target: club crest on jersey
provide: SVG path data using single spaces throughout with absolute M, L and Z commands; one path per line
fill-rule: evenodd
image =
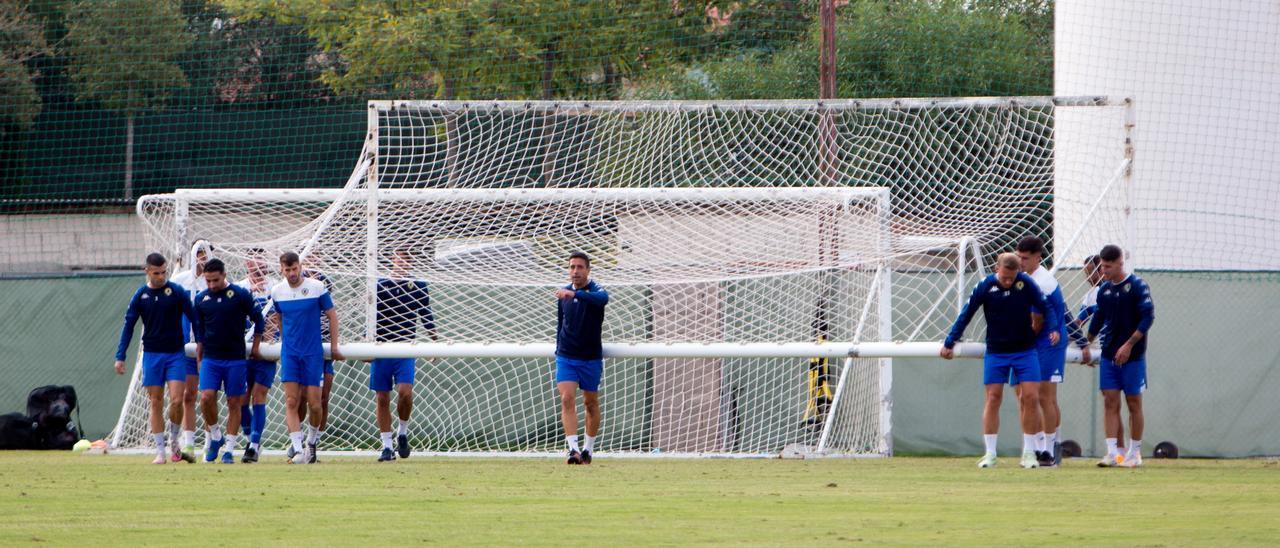
M 1130 283 L 1126 283 L 1123 287 L 1123 291 L 1127 293 L 1128 292 L 1129 292 L 1131 288 L 1131 284 Z
M 208 301 L 210 300 L 210 296 L 209 295 L 205 295 L 202 300 L 202 302 L 204 301 Z
M 1024 287 L 1024 282 L 1020 281 L 1016 282 L 1015 287 L 1018 290 L 1022 290 Z
M 234 290 L 228 290 L 226 293 L 226 297 L 231 298 L 235 296 Z
M 302 288 L 301 292 L 303 296 L 307 296 L 309 292 L 310 291 L 306 288 Z
M 164 291 L 164 293 L 167 297 L 168 296 L 172 294 L 172 288 L 166 287 Z

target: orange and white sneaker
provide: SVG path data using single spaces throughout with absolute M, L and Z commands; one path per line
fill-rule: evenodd
M 1138 468 L 1142 466 L 1143 462 L 1142 458 L 1140 454 L 1137 454 L 1126 457 L 1118 466 L 1129 468 Z
M 1098 467 L 1115 467 L 1120 464 L 1117 455 L 1108 454 L 1101 459 L 1097 464 Z

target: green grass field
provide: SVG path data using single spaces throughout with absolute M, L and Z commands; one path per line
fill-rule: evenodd
M 599 458 L 591 467 L 571 467 L 549 459 L 469 459 L 420 457 L 384 464 L 361 458 L 332 457 L 315 466 L 290 466 L 273 456 L 256 465 L 149 465 L 150 456 L 94 456 L 48 452 L 2 452 L 0 462 L 0 547 L 18 544 L 355 544 L 384 543 L 616 545 L 647 544 L 808 544 L 812 543 L 1230 545 L 1280 543 L 1280 464 L 1274 461 L 1149 460 L 1143 470 L 1096 469 L 1092 461 L 1074 460 L 1055 470 L 1021 470 L 1011 456 L 993 470 L 977 470 L 971 458 L 904 458 L 857 460 L 668 460 Z

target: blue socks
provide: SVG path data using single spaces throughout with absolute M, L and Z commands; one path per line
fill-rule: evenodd
M 250 430 L 253 423 L 253 415 L 249 404 L 245 404 L 241 406 L 240 431 L 247 432 Z
M 254 404 L 252 410 L 251 444 L 260 444 L 262 435 L 265 428 L 266 416 L 266 404 Z

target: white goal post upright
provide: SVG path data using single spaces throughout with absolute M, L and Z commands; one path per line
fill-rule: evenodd
M 139 199 L 138 212 L 158 249 L 182 249 L 194 235 L 213 241 L 233 280 L 241 279 L 250 260 L 271 264 L 281 251 L 299 251 L 305 268 L 325 274 L 339 310 L 345 362 L 339 365 L 331 412 L 329 448 L 362 450 L 376 443 L 365 358 L 417 357 L 414 448 L 439 453 L 520 454 L 559 451 L 558 408 L 551 389 L 555 326 L 553 289 L 564 283 L 564 261 L 571 250 L 590 254 L 595 278 L 612 293 L 606 318 L 603 452 L 627 454 L 763 455 L 798 446 L 813 455 L 891 455 L 892 358 L 936 356 L 947 325 L 992 253 L 1028 231 L 1045 231 L 1057 223 L 1056 209 L 1076 206 L 1054 195 L 1055 184 L 1068 179 L 1102 185 L 1125 157 L 1123 145 L 1103 139 L 1075 139 L 1069 156 L 1058 153 L 1055 133 L 1061 111 L 1076 112 L 1073 122 L 1103 136 L 1123 124 L 1123 102 L 1101 97 L 739 102 L 369 102 L 367 140 L 351 175 L 342 189 L 190 189 Z M 410 342 L 378 342 L 376 292 L 380 279 L 427 281 L 435 330 L 422 323 Z M 146 446 L 144 402 L 131 397 L 115 434 L 121 447 Z M 818 143 L 823 118 L 835 128 L 835 167 L 823 169 Z M 966 342 L 957 349 L 962 357 L 981 356 L 981 345 Z M 273 426 L 266 435 L 268 448 L 283 444 L 283 431 Z M 1082 223 L 1112 222 L 1109 208 Z M 274 357 L 279 345 L 266 343 L 262 353 Z

